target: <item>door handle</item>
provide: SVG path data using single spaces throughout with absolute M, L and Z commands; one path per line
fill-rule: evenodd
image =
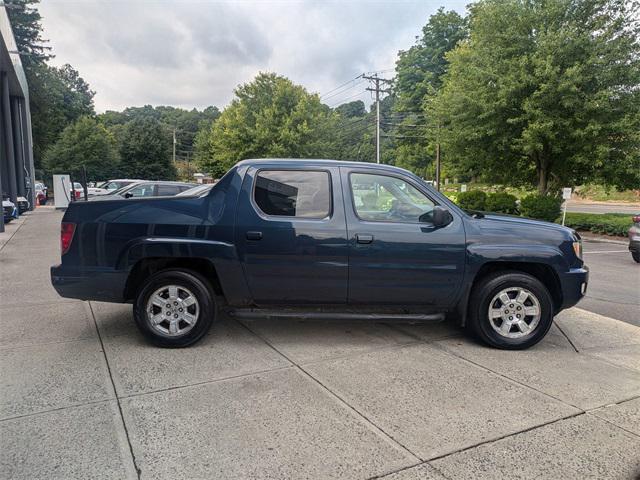
M 373 235 L 369 234 L 356 234 L 356 239 L 357 243 L 362 244 L 368 244 L 372 243 L 374 238 Z
M 246 238 L 249 240 L 255 240 L 253 241 L 261 240 L 262 238 L 262 232 L 258 231 L 247 231 L 246 234 Z

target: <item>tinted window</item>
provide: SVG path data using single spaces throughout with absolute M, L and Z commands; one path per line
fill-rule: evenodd
M 157 195 L 160 196 L 173 196 L 180 192 L 181 190 L 180 186 L 174 185 L 163 185 L 161 184 L 157 186 Z
M 255 202 L 264 213 L 270 215 L 318 219 L 327 217 L 330 213 L 331 208 L 330 177 L 328 172 L 312 171 L 291 171 L 261 170 L 257 176 L 254 193 Z
M 383 175 L 352 173 L 350 177 L 350 181 L 354 206 L 358 217 L 364 220 L 371 221 L 405 222 L 418 223 L 420 216 L 433 210 L 434 203 L 427 197 L 410 184 L 399 178 Z

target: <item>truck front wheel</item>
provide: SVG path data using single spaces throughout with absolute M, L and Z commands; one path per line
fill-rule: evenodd
M 495 273 L 486 277 L 476 284 L 470 300 L 469 317 L 469 326 L 480 339 L 491 346 L 503 349 L 525 349 L 538 343 L 547 333 L 553 321 L 553 300 L 547 288 L 536 278 L 528 274 L 512 271 Z
M 205 279 L 194 272 L 180 269 L 168 269 L 156 273 L 148 278 L 136 297 L 133 310 L 135 322 L 143 335 L 156 345 L 162 347 L 186 347 L 196 342 L 205 335 L 213 323 L 216 312 L 214 296 Z

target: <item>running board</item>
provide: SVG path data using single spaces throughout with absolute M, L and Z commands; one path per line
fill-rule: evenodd
M 401 322 L 440 322 L 445 320 L 445 313 L 437 313 L 428 314 L 420 313 L 374 313 L 334 312 L 285 311 L 254 309 L 231 309 L 227 312 L 230 316 L 240 319 L 252 320 L 259 319 L 287 319 L 321 321 L 363 321 L 392 322 L 396 321 Z

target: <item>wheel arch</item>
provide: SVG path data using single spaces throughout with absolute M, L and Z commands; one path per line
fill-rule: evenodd
M 563 300 L 560 280 L 554 268 L 548 264 L 536 262 L 523 262 L 497 261 L 484 263 L 475 275 L 470 291 L 472 291 L 483 279 L 492 274 L 503 271 L 520 272 L 528 274 L 540 281 L 548 290 L 552 298 L 554 305 L 554 313 L 558 312 Z M 470 294 L 467 299 L 467 309 L 470 299 Z
M 215 295 L 224 298 L 224 294 L 216 268 L 214 264 L 210 259 L 198 257 L 149 257 L 140 260 L 134 264 L 128 275 L 123 296 L 125 301 L 133 301 L 140 288 L 142 281 L 157 272 L 163 270 L 173 268 L 188 270 L 198 273 L 209 283 Z

